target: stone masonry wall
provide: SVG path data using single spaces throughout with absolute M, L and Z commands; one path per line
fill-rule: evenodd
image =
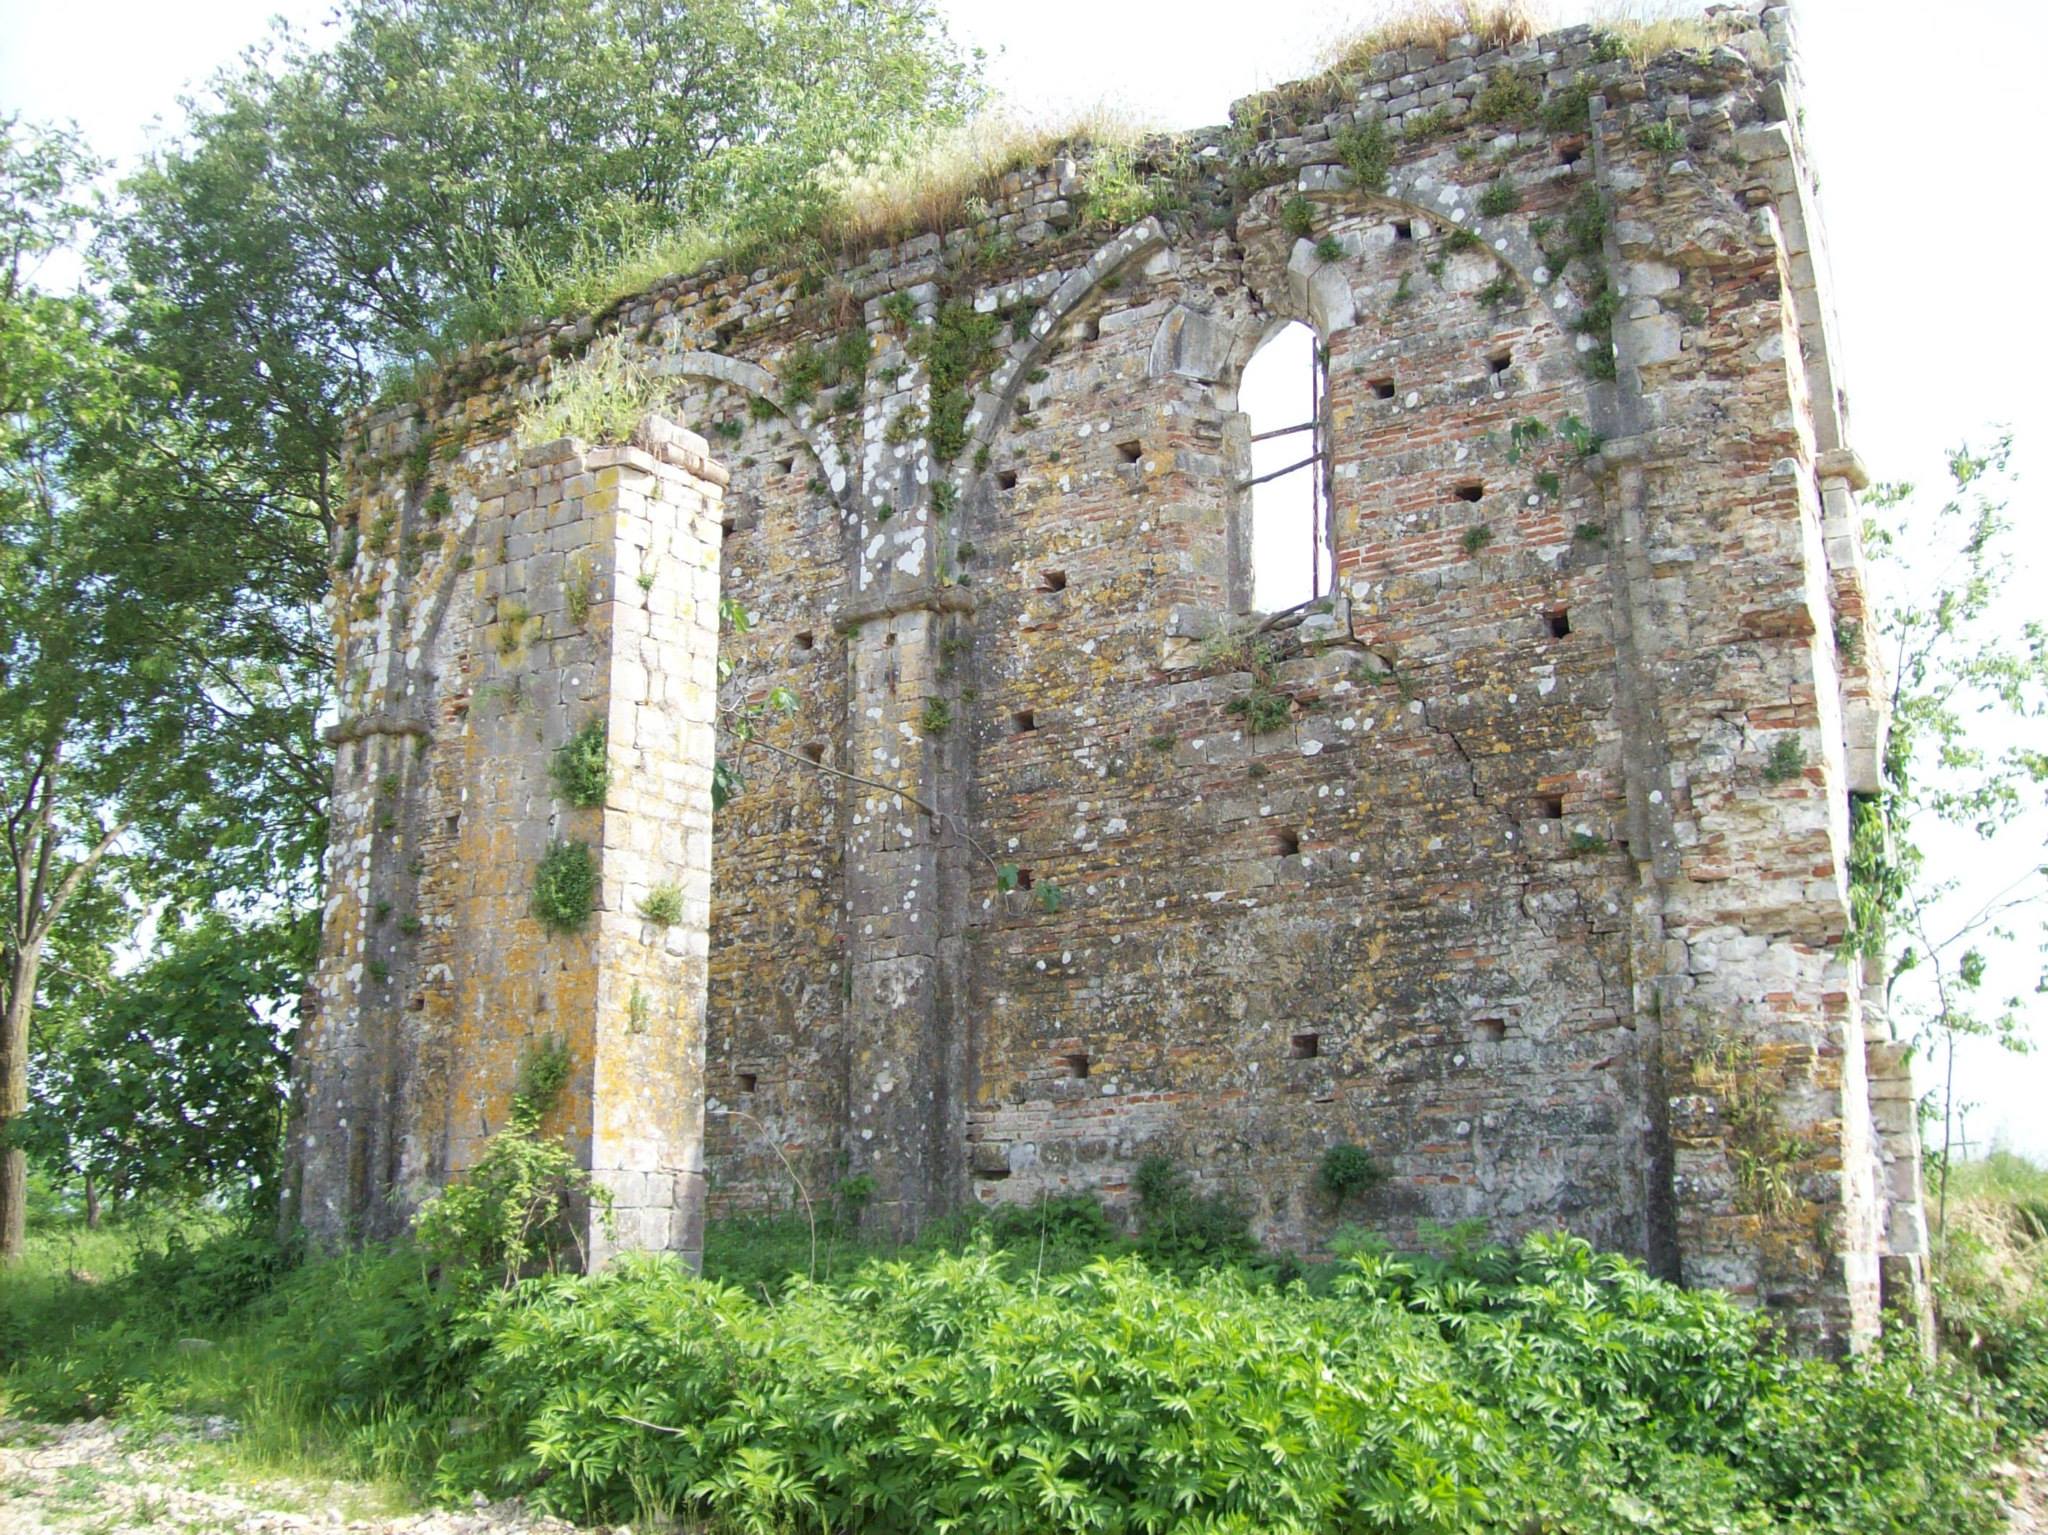
M 1910 1082 L 1857 962 L 1844 958 L 1850 796 L 1875 792 L 1885 690 L 1867 650 L 1856 491 L 1784 10 L 1722 14 L 1723 47 L 1635 66 L 1582 26 L 1503 50 L 1416 51 L 1239 104 L 1233 126 L 1148 146 L 1136 203 L 1084 154 L 1002 177 L 968 202 L 957 225 L 811 271 L 712 269 L 455 360 L 424 401 L 367 420 L 354 470 L 359 513 L 335 596 L 344 696 L 326 949 L 301 1074 L 302 1205 L 318 1230 L 387 1230 L 501 1123 L 521 1051 L 552 1035 L 588 1065 L 563 1112 L 632 1209 L 686 1209 L 644 1176 L 694 1173 L 699 1118 L 713 1210 L 777 1208 L 864 1174 L 870 1220 L 904 1231 L 952 1204 L 1088 1190 L 1121 1207 L 1138 1161 L 1160 1153 L 1245 1204 L 1268 1239 L 1315 1250 L 1343 1223 L 1413 1241 L 1426 1223 L 1481 1220 L 1496 1237 L 1563 1225 L 1678 1278 L 1747 1294 L 1816 1346 L 1870 1337 L 1882 1298 L 1925 1304 Z M 1336 582 L 1323 600 L 1283 616 L 1251 613 L 1250 431 L 1237 392 L 1248 359 L 1286 322 L 1310 324 L 1327 361 L 1322 436 Z M 705 439 L 514 455 L 514 412 L 603 330 L 673 381 L 667 410 Z M 724 745 L 746 780 L 705 846 L 712 607 L 719 589 L 755 620 L 722 638 L 727 709 L 789 689 L 760 746 Z M 524 904 L 538 854 L 565 833 L 602 845 L 604 888 L 590 935 L 542 941 Z M 548 801 L 546 757 L 596 714 L 610 721 L 614 792 L 600 813 Z M 1340 1210 L 1316 1190 L 1316 1165 L 1337 1144 L 1365 1147 L 1388 1177 Z M 660 879 L 684 878 L 693 907 L 664 937 L 633 914 Z M 663 1214 L 623 1241 L 688 1247 Z M 507 646 L 508 599 L 540 627 Z M 587 630 L 558 595 L 589 582 Z

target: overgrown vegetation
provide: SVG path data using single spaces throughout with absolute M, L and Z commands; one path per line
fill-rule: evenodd
M 1204 670 L 1246 672 L 1250 679 L 1249 687 L 1226 702 L 1225 711 L 1239 718 L 1250 735 L 1266 734 L 1284 727 L 1292 717 L 1293 699 L 1277 684 L 1277 659 L 1269 638 L 1251 629 L 1225 623 L 1204 642 L 1198 662 Z
M 162 1245 L 101 1285 L 61 1281 L 48 1259 L 5 1280 L 6 1409 L 48 1421 L 95 1413 L 220 1412 L 246 1425 L 252 1449 L 286 1440 L 322 1470 L 390 1475 L 440 1500 L 521 1492 L 551 1511 L 606 1523 L 677 1518 L 732 1529 L 1125 1529 L 1209 1527 L 1400 1532 L 1700 1530 L 1992 1535 L 2003 1518 L 1985 1467 L 2044 1419 L 2042 1306 L 1970 1279 L 1946 1293 L 1974 1310 L 1966 1358 L 1926 1368 L 1904 1344 L 1848 1365 L 1790 1358 L 1757 1314 L 1711 1292 L 1684 1292 L 1566 1236 L 1493 1248 L 1460 1231 L 1425 1254 L 1354 1242 L 1352 1256 L 1307 1267 L 1260 1250 L 1227 1197 L 1201 1194 L 1163 1157 L 1138 1168 L 1133 1235 L 1085 1197 L 963 1213 L 897 1251 L 853 1230 L 864 1197 L 851 1178 L 825 1209 L 815 1244 L 800 1219 L 714 1222 L 702 1279 L 661 1258 L 630 1259 L 596 1278 L 573 1273 L 577 1175 L 537 1126 L 562 1077 L 562 1056 L 544 1047 L 533 1055 L 512 1127 L 421 1221 L 417 1243 L 307 1264 L 266 1238 L 224 1231 L 197 1245 Z M 1970 1270 L 2041 1258 L 2037 1225 L 1987 1236 Z M 2006 1215 L 2048 1202 L 2040 1173 Z
M 625 443 L 647 415 L 663 404 L 669 383 L 649 369 L 627 335 L 613 331 L 595 340 L 581 358 L 553 368 L 538 398 L 520 414 L 519 439 L 529 446 L 572 437 L 593 445 Z
M 1002 318 L 994 313 L 977 313 L 970 302 L 952 301 L 942 305 L 933 325 L 912 334 L 908 348 L 925 362 L 930 381 L 929 446 L 934 459 L 949 464 L 963 451 L 968 441 L 965 422 L 971 403 L 971 384 L 992 362 Z

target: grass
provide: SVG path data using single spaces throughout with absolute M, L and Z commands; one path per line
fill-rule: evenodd
M 1127 179 L 1130 157 L 1147 132 L 1138 120 L 1105 104 L 1048 119 L 985 113 L 898 160 L 863 169 L 841 166 L 822 175 L 797 198 L 756 222 L 736 213 L 726 221 L 640 232 L 622 243 L 593 234 L 565 261 L 548 265 L 513 251 L 496 291 L 450 317 L 443 339 L 447 346 L 490 341 L 532 322 L 603 313 L 630 298 L 720 261 L 735 267 L 766 265 L 786 270 L 825 268 L 837 259 L 985 217 L 1005 174 L 1048 163 L 1063 150 L 1083 159 L 1083 185 Z M 569 413 L 568 421 L 536 420 L 529 442 L 567 435 L 594 441 L 620 441 L 633 424 L 602 413 L 595 423 L 576 413 L 592 409 L 592 391 L 544 409 Z M 392 390 L 417 389 L 432 371 L 423 359 L 395 370 Z M 836 294 L 842 323 L 857 318 L 857 307 L 844 292 Z
M 1375 57 L 1396 50 L 1423 47 L 1440 53 L 1452 39 L 1470 34 L 1482 49 L 1506 48 L 1576 22 L 1592 22 L 1636 65 L 1673 50 L 1695 50 L 1710 47 L 1739 28 L 1738 22 L 1706 17 L 1703 5 L 1677 0 L 1611 0 L 1603 5 L 1534 4 L 1526 0 L 1415 0 L 1376 20 L 1339 32 L 1321 46 L 1314 64 L 1319 75 L 1351 74 L 1367 68 Z
M 723 221 L 651 230 L 595 224 L 568 258 L 543 262 L 515 248 L 504 255 L 504 275 L 493 292 L 451 313 L 427 356 L 396 365 L 387 380 L 386 395 L 419 394 L 452 350 L 468 342 L 488 342 L 531 322 L 607 313 L 625 300 L 715 263 L 805 273 L 804 281 L 845 325 L 857 317 L 857 303 L 829 269 L 840 259 L 922 234 L 964 227 L 992 213 L 1003 176 L 1071 152 L 1081 161 L 1082 206 L 1093 223 L 1124 224 L 1173 199 L 1159 178 L 1138 177 L 1132 162 L 1148 130 L 1124 111 L 1101 104 L 1049 119 L 1004 112 L 983 114 L 898 160 L 867 168 L 838 165 L 756 213 L 732 212 Z M 1418 46 L 1440 50 L 1450 39 L 1470 32 L 1487 48 L 1511 46 L 1582 13 L 1540 9 L 1524 0 L 1416 0 L 1368 25 L 1339 34 L 1324 46 L 1310 78 L 1265 94 L 1276 102 L 1330 90 L 1386 50 Z M 1595 9 L 1605 48 L 1638 64 L 1673 49 L 1704 49 L 1740 31 L 1738 20 L 1708 18 L 1673 0 L 1624 0 Z M 569 421 L 537 421 L 529 440 L 572 434 L 590 441 L 620 440 L 630 426 L 596 406 L 594 392 L 542 408 L 567 412 Z M 1359 138 L 1347 160 L 1368 188 L 1384 184 L 1385 147 Z M 1256 96 L 1249 110 L 1254 121 L 1264 114 Z
M 911 159 L 865 172 L 841 174 L 826 181 L 828 200 L 817 226 L 816 239 L 827 249 L 852 253 L 965 222 L 973 200 L 993 197 L 1004 174 L 1048 163 L 1061 149 L 1134 150 L 1147 128 L 1127 113 L 1104 102 L 1062 118 L 1034 120 L 1013 114 L 989 114 L 973 119 Z

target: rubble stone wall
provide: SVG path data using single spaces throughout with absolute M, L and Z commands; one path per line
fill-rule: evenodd
M 1427 1224 L 1479 1220 L 1497 1237 L 1563 1225 L 1678 1278 L 1748 1294 L 1817 1346 L 1871 1336 L 1881 1297 L 1925 1303 L 1909 1079 L 1845 939 L 1851 797 L 1876 791 L 1885 690 L 1867 647 L 1856 491 L 1784 10 L 1723 20 L 1724 46 L 1635 65 L 1583 26 L 1495 52 L 1461 41 L 1241 102 L 1231 126 L 1147 146 L 1135 207 L 1085 153 L 1005 176 L 938 231 L 810 270 L 706 271 L 457 359 L 420 404 L 368 419 L 353 470 L 359 514 L 334 597 L 344 701 L 326 949 L 301 1067 L 303 1203 L 318 1230 L 387 1229 L 501 1122 L 522 1047 L 558 1036 L 593 1070 L 563 1124 L 596 1142 L 610 1112 L 603 1040 L 632 1042 L 621 996 L 655 993 L 660 1053 L 631 1054 L 637 1172 L 694 1167 L 697 1099 L 713 1210 L 777 1209 L 864 1176 L 870 1220 L 904 1231 L 949 1206 L 1088 1190 L 1122 1206 L 1138 1162 L 1159 1153 L 1247 1206 L 1268 1239 L 1316 1251 L 1345 1223 L 1413 1241 Z M 1290 320 L 1312 326 L 1327 363 L 1321 437 L 1335 583 L 1323 601 L 1284 616 L 1251 611 L 1250 429 L 1237 392 L 1249 358 Z M 710 448 L 518 450 L 518 406 L 611 330 L 673 383 L 665 406 Z M 754 618 L 722 639 L 728 710 L 788 689 L 796 707 L 719 748 L 746 778 L 709 839 L 708 916 L 656 936 L 633 913 L 663 869 L 696 882 L 709 769 L 707 578 Z M 599 814 L 605 878 L 590 935 L 546 938 L 521 906 L 540 850 Z M 611 721 L 615 798 L 593 813 L 548 801 L 546 755 L 594 713 Z M 1314 1176 L 1331 1146 L 1362 1146 L 1387 1177 L 1339 1208 Z M 542 622 L 538 644 L 503 647 L 503 602 L 514 593 Z M 589 575 L 601 594 L 586 632 L 552 595 Z M 709 941 L 701 1043 L 687 999 L 698 940 Z M 686 621 L 665 610 L 668 569 L 691 572 Z M 551 486 L 545 550 L 519 542 Z M 679 715 L 642 714 L 680 676 Z M 605 502 L 632 477 L 638 522 Z

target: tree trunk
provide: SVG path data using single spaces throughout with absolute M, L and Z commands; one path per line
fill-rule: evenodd
M 4 1025 L 0 1025 L 0 1145 L 6 1144 L 17 1118 L 27 1110 L 28 1028 L 40 961 L 39 949 L 25 944 L 9 954 Z M 0 1266 L 18 1261 L 25 1245 L 26 1159 L 22 1150 L 8 1145 L 0 1154 Z
M 86 1170 L 83 1174 L 86 1226 L 88 1231 L 95 1231 L 99 1229 L 101 1212 L 98 1188 L 91 1170 Z

